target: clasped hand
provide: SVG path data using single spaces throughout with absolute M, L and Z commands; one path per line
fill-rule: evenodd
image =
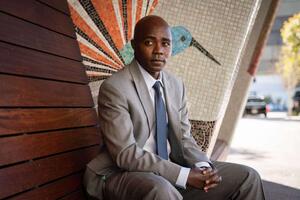
M 196 187 L 194 188 L 202 189 L 206 192 L 208 192 L 208 190 L 215 187 L 222 181 L 222 177 L 218 175 L 218 171 L 216 169 L 208 168 L 203 169 L 199 168 L 192 168 L 190 171 L 187 182 L 189 186 Z

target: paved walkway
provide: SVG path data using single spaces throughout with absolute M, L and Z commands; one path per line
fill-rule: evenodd
M 284 113 L 270 113 L 267 119 L 260 117 L 250 117 L 242 118 L 239 123 L 234 137 L 232 142 L 230 154 L 227 159 L 228 162 L 232 162 L 244 164 L 255 168 L 261 175 L 262 179 L 266 181 L 265 185 L 267 192 L 267 199 L 291 199 L 300 200 L 300 121 L 299 117 L 288 118 Z

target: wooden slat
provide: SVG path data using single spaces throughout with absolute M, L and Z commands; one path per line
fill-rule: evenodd
M 86 164 L 93 158 L 97 155 L 99 148 L 97 147 L 92 147 L 86 149 L 80 150 L 42 159 L 21 164 L 5 168 L 0 169 L 0 199 L 7 197 L 12 195 L 35 187 L 46 183 L 51 181 L 79 171 L 84 169 Z
M 76 193 L 78 192 L 80 194 L 77 194 L 77 196 L 81 195 L 79 190 L 81 187 L 82 172 L 78 174 L 72 175 L 52 183 L 46 185 L 36 189 L 34 189 L 30 191 L 13 197 L 14 198 L 9 198 L 9 200 L 34 200 L 49 199 L 49 200 L 53 199 L 57 199 L 66 195 L 71 192 Z M 77 192 L 72 191 L 76 191 L 77 189 Z
M 46 133 L 36 134 L 29 134 L 12 137 L 0 138 L 0 166 L 10 164 L 41 157 L 49 155 L 63 152 L 73 150 L 73 149 L 85 147 L 98 144 L 100 143 L 100 136 L 98 131 L 96 127 L 92 127 L 88 128 L 82 128 L 62 131 L 58 131 Z
M 78 44 L 76 40 L 72 38 L 68 37 L 33 24 L 0 12 L 0 23 L 2 27 L 6 27 L 0 29 L 0 40 L 3 41 L 23 46 L 54 54 L 65 57 L 80 61 L 82 60 L 78 46 Z
M 61 82 L 47 80 L 37 79 L 0 74 L 0 94 L 5 94 L 0 97 L 0 107 L 34 107 L 32 106 L 41 107 L 93 107 L 93 101 L 90 93 L 90 89 L 88 85 L 77 84 Z
M 55 56 L 37 51 L 0 42 L 0 57 L 1 63 L 0 72 L 13 74 L 45 78 L 52 79 L 75 82 L 80 83 L 88 83 L 83 64 L 81 62 Z
M 62 13 L 55 10 L 44 4 L 34 0 L 28 0 L 24 1 L 16 0 L 0 0 L 0 11 L 2 11 L 18 17 L 27 20 L 31 22 L 61 33 L 65 34 L 71 37 L 75 38 L 75 34 L 72 22 L 70 17 Z
M 64 128 L 68 128 L 88 126 L 97 125 L 97 118 L 95 110 L 92 108 L 54 108 L 52 109 L 0 109 L 0 135 L 7 135 L 19 133 L 32 132 L 61 129 Z
M 71 194 L 64 197 L 58 200 L 85 200 L 87 199 L 84 194 L 82 190 L 78 190 L 78 191 L 71 193 Z
M 39 0 L 37 1 L 42 2 L 54 8 L 63 12 L 68 15 L 70 15 L 67 2 L 66 0 Z

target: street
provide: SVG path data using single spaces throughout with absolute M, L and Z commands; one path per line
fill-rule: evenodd
M 251 116 L 247 116 L 239 121 L 232 143 L 230 152 L 227 161 L 248 165 L 256 169 L 260 174 L 263 180 L 264 180 L 293 188 L 296 191 L 300 191 L 300 131 L 300 122 L 299 117 L 292 118 L 288 118 L 285 113 L 269 113 L 268 118 L 265 118 L 261 116 L 255 117 Z

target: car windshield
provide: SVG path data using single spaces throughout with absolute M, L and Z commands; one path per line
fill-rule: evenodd
M 248 99 L 248 102 L 264 102 L 264 100 L 262 99 L 257 98 L 253 99 Z

